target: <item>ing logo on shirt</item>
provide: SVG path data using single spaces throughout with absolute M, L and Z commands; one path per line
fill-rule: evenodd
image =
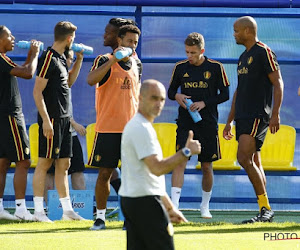
M 208 88 L 208 83 L 203 81 L 198 81 L 200 82 L 185 82 L 184 85 L 185 88 Z
M 131 84 L 132 86 L 131 81 L 131 80 L 126 77 L 125 78 L 121 86 L 121 89 L 131 89 Z

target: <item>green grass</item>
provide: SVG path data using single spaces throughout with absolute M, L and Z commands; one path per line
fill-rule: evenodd
M 190 222 L 174 226 L 175 234 L 174 238 L 176 249 L 182 250 L 187 249 L 189 250 L 202 249 L 293 249 L 300 248 L 300 239 L 294 240 L 286 240 L 276 241 L 264 240 L 264 233 L 296 233 L 300 238 L 300 213 L 277 212 L 275 217 L 277 222 L 271 223 L 259 223 L 251 225 L 244 225 L 238 224 L 241 220 L 249 218 L 256 213 L 250 212 L 212 212 L 213 216 L 212 220 L 199 219 L 199 212 L 195 211 L 183 211 Z M 91 220 L 78 222 L 72 221 L 56 221 L 52 224 L 33 222 L 22 222 L 0 221 L 0 249 L 82 249 L 99 249 L 103 250 L 126 249 L 126 232 L 122 230 L 123 223 L 112 219 L 107 222 L 107 229 L 100 231 L 90 231 L 89 229 L 93 223 Z

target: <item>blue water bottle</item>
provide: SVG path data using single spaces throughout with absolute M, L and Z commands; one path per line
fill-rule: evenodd
M 84 50 L 83 53 L 84 54 L 89 55 L 93 54 L 93 48 L 89 46 L 83 45 L 84 44 L 73 43 L 71 49 L 75 52 L 82 52 L 80 51 Z
M 18 47 L 24 49 L 30 49 L 31 43 L 31 41 L 26 41 L 22 40 L 16 43 L 17 48 Z M 40 46 L 40 50 L 43 50 L 44 49 L 44 45 L 41 41 Z
M 193 103 L 191 99 L 186 99 L 186 104 L 188 111 L 194 122 L 195 123 L 196 123 L 202 120 L 201 116 L 197 110 L 193 111 L 190 110 L 190 107 Z
M 133 52 L 132 48 L 127 47 L 125 48 L 121 49 L 123 50 L 119 50 L 115 53 L 115 57 L 119 60 L 120 60 L 131 55 Z

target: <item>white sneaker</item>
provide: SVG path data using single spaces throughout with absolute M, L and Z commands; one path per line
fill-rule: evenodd
M 10 214 L 7 210 L 4 210 L 0 212 L 0 221 L 1 219 L 10 220 L 18 220 L 14 215 Z
M 212 217 L 211 213 L 210 212 L 208 207 L 202 207 L 201 205 L 200 209 L 201 213 L 201 217 L 207 219 L 211 219 Z
M 69 211 L 64 211 L 63 214 L 62 218 L 60 219 L 65 220 L 87 220 L 85 219 L 76 213 L 72 210 Z
M 41 222 L 45 222 L 52 223 L 54 222 L 50 220 L 45 213 L 46 212 L 34 212 L 34 215 L 35 221 Z
M 18 219 L 24 220 L 27 221 L 35 221 L 35 219 L 33 215 L 26 209 L 25 210 L 15 211 L 15 212 L 14 216 Z

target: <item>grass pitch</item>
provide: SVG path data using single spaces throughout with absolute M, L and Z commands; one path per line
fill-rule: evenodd
M 250 212 L 212 212 L 213 219 L 209 220 L 201 219 L 199 211 L 183 211 L 190 222 L 178 225 L 174 227 L 175 233 L 174 237 L 176 249 L 182 250 L 187 249 L 189 250 L 202 249 L 293 249 L 300 248 L 300 239 L 284 240 L 270 240 L 270 238 L 265 238 L 265 234 L 289 234 L 293 233 L 300 238 L 300 213 L 276 212 L 275 223 L 259 223 L 251 225 L 242 225 L 238 223 L 245 219 L 249 218 L 256 213 Z M 52 224 L 35 222 L 22 222 L 0 221 L 0 249 L 81 249 L 79 250 L 88 249 L 115 250 L 126 249 L 126 231 L 122 230 L 123 222 L 112 220 L 107 221 L 107 229 L 100 231 L 89 231 L 93 221 L 56 221 Z

